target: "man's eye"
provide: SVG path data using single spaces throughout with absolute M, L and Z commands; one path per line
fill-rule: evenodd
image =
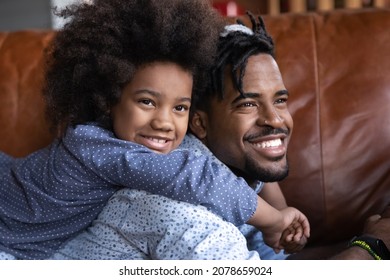
M 252 102 L 247 102 L 239 104 L 238 108 L 239 107 L 252 107 L 256 106 L 256 104 Z
M 287 100 L 289 99 L 285 98 L 281 98 L 276 100 L 276 104 L 280 104 L 287 103 Z

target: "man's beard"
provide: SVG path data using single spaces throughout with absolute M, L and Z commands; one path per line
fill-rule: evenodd
M 258 164 L 258 162 L 249 157 L 247 157 L 245 161 L 245 173 L 249 175 L 251 178 L 264 182 L 277 182 L 282 180 L 288 176 L 289 170 L 288 162 L 286 160 L 286 163 L 284 167 L 277 170 L 264 168 Z

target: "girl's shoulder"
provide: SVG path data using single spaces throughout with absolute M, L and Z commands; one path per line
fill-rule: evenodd
M 101 126 L 96 123 L 89 123 L 85 124 L 81 124 L 74 126 L 69 126 L 63 138 L 65 140 L 63 141 L 72 140 L 80 140 L 85 141 L 99 139 L 107 139 L 105 140 L 112 139 L 117 139 L 112 131 Z

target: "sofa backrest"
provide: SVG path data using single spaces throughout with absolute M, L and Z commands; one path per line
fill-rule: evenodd
M 23 156 L 29 153 L 47 145 L 51 141 L 52 137 L 49 133 L 47 123 L 44 116 L 44 103 L 41 92 L 44 76 L 43 50 L 55 33 L 52 31 L 17 31 L 19 32 L 0 33 L 0 150 L 15 156 Z
M 390 10 L 346 11 L 342 10 L 328 13 L 290 14 L 265 17 L 266 26 L 276 43 L 276 55 L 286 86 L 290 93 L 289 107 L 294 118 L 294 130 L 288 153 L 291 171 L 289 177 L 280 183 L 289 204 L 302 210 L 308 217 L 312 226 L 311 244 L 330 243 L 350 238 L 361 230 L 366 217 L 383 210 L 390 200 L 390 54 L 388 50 L 390 43 Z M 44 104 L 41 93 L 44 69 L 43 50 L 54 34 L 54 31 L 23 31 L 8 33 L 0 33 L 0 149 L 15 156 L 23 156 L 48 144 L 52 138 L 44 118 Z

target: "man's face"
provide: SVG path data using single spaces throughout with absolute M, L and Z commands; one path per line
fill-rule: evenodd
M 248 179 L 257 179 L 267 182 L 278 181 L 286 177 L 288 173 L 288 165 L 286 157 L 287 147 L 293 127 L 292 118 L 287 108 L 288 93 L 285 87 L 278 67 L 274 59 L 270 55 L 261 54 L 249 57 L 243 81 L 243 90 L 245 94 L 245 98 L 240 97 L 239 92 L 234 89 L 230 75 L 226 75 L 225 84 L 225 97 L 222 101 L 215 98 L 211 101 L 210 112 L 199 112 L 204 128 L 204 135 L 198 135 L 215 155 L 223 162 L 232 168 L 244 173 Z

